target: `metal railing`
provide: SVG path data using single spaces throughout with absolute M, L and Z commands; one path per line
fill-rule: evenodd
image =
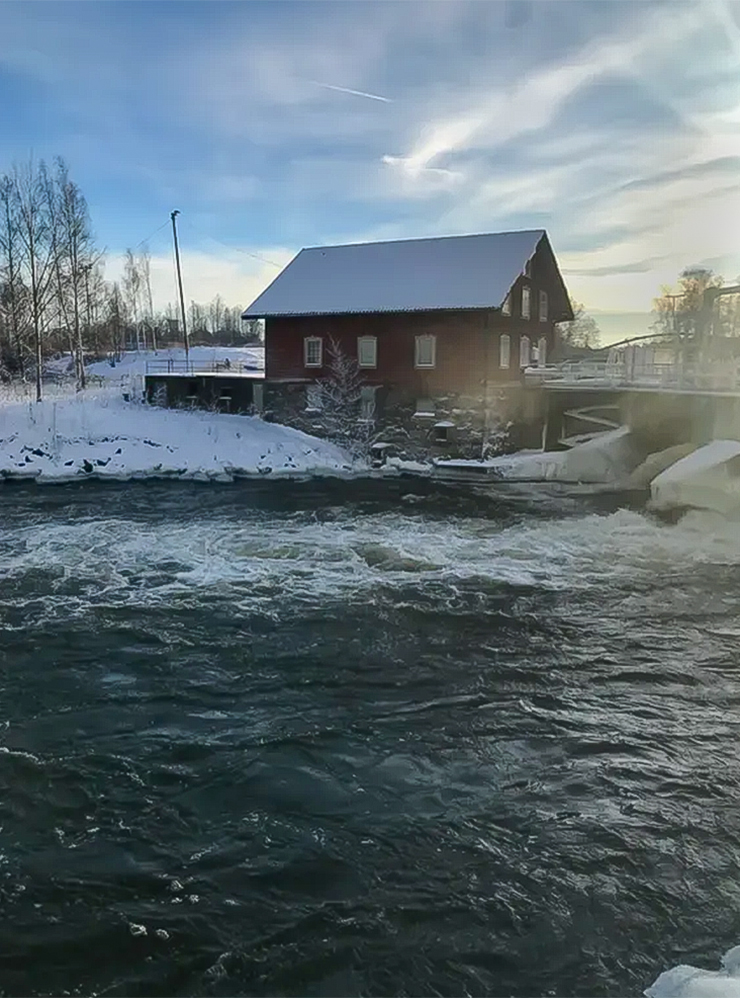
M 628 387 L 652 388 L 658 390 L 685 390 L 727 392 L 740 391 L 740 362 L 735 360 L 708 362 L 690 365 L 670 363 L 633 364 L 628 361 L 593 361 L 565 362 L 561 364 L 527 368 L 524 373 L 527 382 L 559 387 L 605 387 L 609 388 Z
M 257 376 L 265 370 L 255 362 L 205 361 L 191 361 L 167 359 L 146 362 L 146 374 L 207 374 L 211 373 L 230 374 L 237 376 Z

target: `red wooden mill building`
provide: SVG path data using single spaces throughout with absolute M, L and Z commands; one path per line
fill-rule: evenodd
M 319 247 L 302 250 L 242 315 L 265 320 L 265 378 L 263 403 L 266 416 L 320 433 L 319 394 L 316 383 L 327 376 L 328 346 L 333 339 L 347 356 L 356 358 L 364 376 L 362 418 L 374 418 L 388 439 L 406 450 L 479 454 L 488 437 L 502 421 L 516 420 L 526 402 L 521 369 L 545 361 L 554 346 L 555 324 L 572 319 L 569 297 L 545 230 L 524 231 Z

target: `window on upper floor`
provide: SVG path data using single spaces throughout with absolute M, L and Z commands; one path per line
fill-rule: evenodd
M 322 367 L 323 357 L 323 341 L 321 337 L 304 337 L 304 366 L 317 368 Z
M 531 302 L 530 304 L 531 295 L 530 288 L 527 286 L 522 287 L 521 310 L 521 315 L 523 319 L 530 319 L 531 309 Z
M 548 296 L 546 291 L 539 291 L 539 322 L 548 322 Z
M 373 336 L 362 336 L 357 338 L 357 349 L 358 365 L 362 368 L 377 368 L 377 337 Z
M 434 368 L 436 364 L 436 336 L 429 334 L 415 336 L 415 368 Z
M 510 366 L 510 337 L 507 333 L 500 336 L 500 343 L 499 366 L 502 369 L 508 369 Z
M 509 293 L 506 298 L 502 306 L 501 310 L 503 315 L 507 316 L 511 316 L 512 312 L 511 293 Z
M 531 279 L 532 275 L 532 260 L 531 258 L 526 262 L 524 272 L 524 276 Z

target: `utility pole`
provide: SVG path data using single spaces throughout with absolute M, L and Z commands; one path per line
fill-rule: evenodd
M 186 366 L 189 358 L 189 344 L 182 282 L 179 251 L 176 224 L 176 216 L 181 212 L 174 210 L 171 215 L 174 243 L 180 302 L 184 341 Z

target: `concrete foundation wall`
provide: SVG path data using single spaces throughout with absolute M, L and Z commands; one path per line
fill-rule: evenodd
M 665 447 L 687 442 L 703 445 L 714 439 L 728 438 L 740 440 L 740 398 L 706 394 L 648 393 L 629 392 L 624 395 L 620 404 L 625 423 L 630 426 L 637 436 Z
M 544 393 L 513 383 L 512 385 L 491 385 L 479 392 L 438 392 L 422 399 L 410 388 L 398 386 L 379 386 L 375 395 L 376 406 L 373 433 L 375 440 L 388 445 L 391 452 L 409 459 L 436 457 L 480 458 L 483 454 L 507 452 L 541 445 L 544 419 Z M 317 436 L 326 435 L 320 410 L 308 409 L 308 381 L 265 382 L 263 418 L 292 426 Z
M 255 384 L 262 385 L 257 379 L 218 377 L 206 374 L 195 374 L 191 376 L 172 375 L 164 374 L 145 375 L 145 395 L 148 403 L 170 408 L 198 408 L 237 413 L 250 413 L 253 408 Z

